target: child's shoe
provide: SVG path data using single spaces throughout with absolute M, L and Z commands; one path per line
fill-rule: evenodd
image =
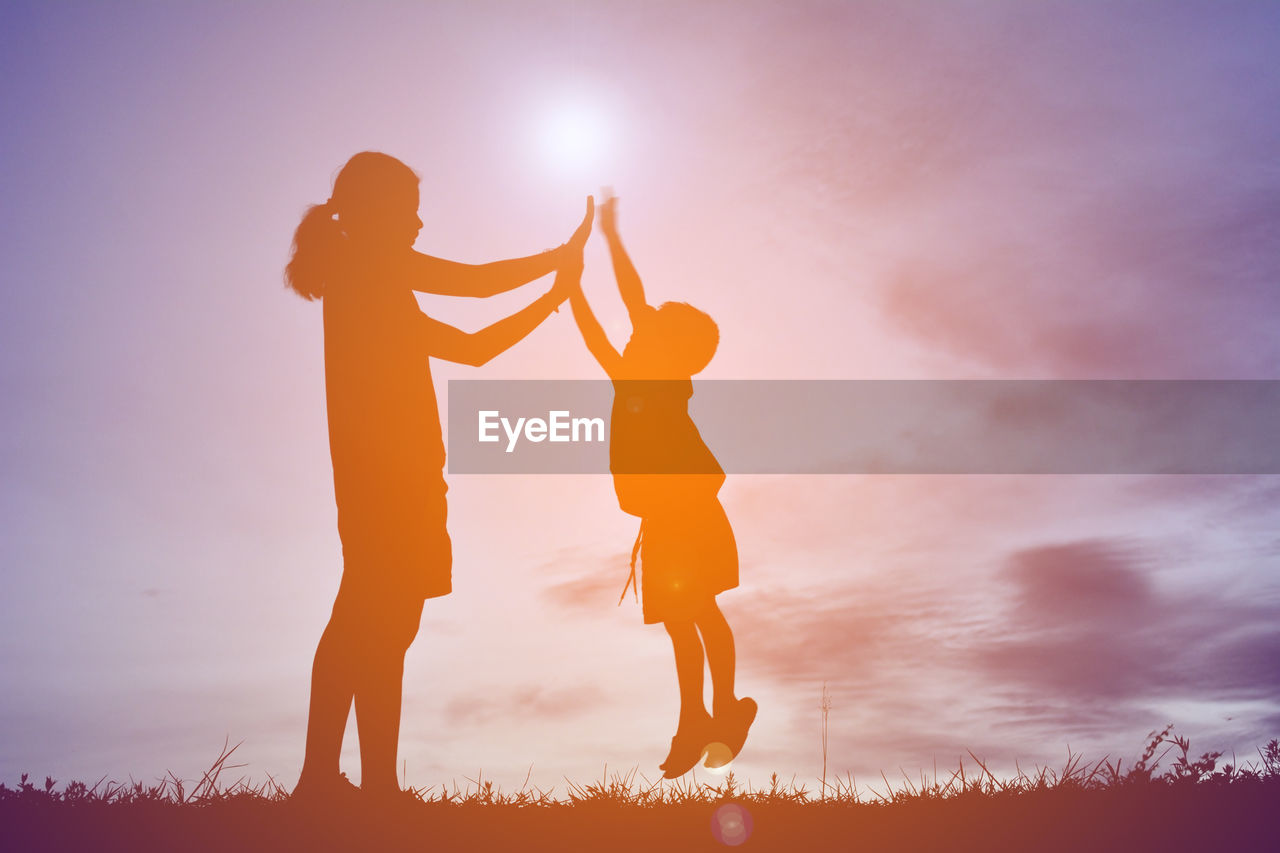
M 724 745 L 724 750 L 713 750 L 708 755 L 706 766 L 713 769 L 725 766 L 739 754 L 745 742 L 750 727 L 758 711 L 758 704 L 752 698 L 741 698 L 728 712 L 713 719 L 712 723 L 715 740 Z
M 663 778 L 674 779 L 683 775 L 693 768 L 701 759 L 711 738 L 711 721 L 709 717 L 705 722 L 680 729 L 672 740 L 670 750 L 666 758 L 658 767 L 664 771 Z

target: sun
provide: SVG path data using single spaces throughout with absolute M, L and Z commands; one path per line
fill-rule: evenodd
M 600 166 L 605 158 L 609 144 L 606 123 L 601 113 L 582 103 L 565 103 L 557 106 L 548 111 L 541 127 L 541 146 L 548 163 L 561 171 L 588 172 Z

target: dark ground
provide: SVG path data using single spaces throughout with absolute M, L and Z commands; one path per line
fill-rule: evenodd
M 273 851 L 345 850 L 484 851 L 707 851 L 727 849 L 713 836 L 712 821 L 720 802 L 702 802 L 648 806 L 603 801 L 531 806 L 433 802 L 384 807 L 309 808 L 285 801 L 246 797 L 196 805 L 167 802 L 69 802 L 35 797 L 0 798 L 0 850 Z M 1052 790 L 1002 794 L 965 793 L 943 799 L 918 798 L 890 804 L 807 802 L 740 802 L 751 816 L 752 831 L 740 848 L 745 851 L 870 850 L 1101 851 L 1280 851 L 1280 785 L 1260 780 L 1252 784 L 1118 787 L 1098 790 Z

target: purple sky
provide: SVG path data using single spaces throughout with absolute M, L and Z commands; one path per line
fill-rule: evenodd
M 350 154 L 369 148 L 398 155 L 423 175 L 421 251 L 473 262 L 540 251 L 568 237 L 585 194 L 610 183 L 621 196 L 620 226 L 653 299 L 687 299 L 715 316 L 723 336 L 710 378 L 1280 378 L 1280 70 L 1280 7 L 1267 3 L 818 3 L 580 4 L 343 5 L 6 4 L 0 15 L 0 256 L 5 260 L 0 302 L 0 781 L 27 771 L 61 778 L 197 776 L 229 734 L 254 777 L 293 782 L 301 761 L 310 660 L 341 572 L 324 415 L 320 311 L 285 292 L 279 280 L 294 225 Z M 949 767 L 969 748 L 1001 768 L 1065 759 L 1066 749 L 1133 758 L 1147 732 L 1171 721 L 1199 747 L 1240 752 L 1280 734 L 1280 484 L 1275 477 L 866 477 L 731 477 L 722 494 L 742 551 L 742 586 L 721 598 L 739 641 L 740 687 L 762 707 L 738 776 L 815 779 L 821 765 L 818 706 L 823 682 L 832 690 L 830 767 L 870 780 L 894 768 Z M 602 766 L 655 774 L 676 718 L 675 679 L 666 636 L 617 599 L 634 530 L 604 477 L 449 477 L 456 593 L 429 604 L 407 667 L 402 755 L 417 786 L 484 774 L 507 787 L 597 778 Z M 441 398 L 449 378 L 597 377 L 565 312 L 484 369 L 436 365 Z M 617 343 L 628 334 L 602 246 L 591 242 L 584 285 Z M 527 302 L 522 292 L 475 304 L 423 298 L 432 315 L 473 329 Z M 547 140 L 565 113 L 596 124 L 597 145 L 570 155 Z

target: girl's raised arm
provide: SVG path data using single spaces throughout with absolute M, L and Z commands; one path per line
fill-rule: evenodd
M 404 259 L 401 273 L 409 287 L 420 292 L 453 296 L 487 297 L 508 291 L 542 277 L 558 268 L 564 252 L 563 246 L 539 254 L 476 265 L 448 260 L 412 251 Z
M 486 297 L 511 290 L 567 265 L 580 264 L 582 247 L 589 233 L 594 215 L 594 200 L 588 195 L 586 214 L 569 241 L 558 247 L 535 255 L 474 265 L 441 259 L 411 250 L 404 260 L 401 272 L 409 286 L 417 291 L 442 295 Z
M 567 289 L 557 276 L 556 286 L 520 311 L 474 333 L 468 333 L 430 317 L 423 312 L 420 322 L 429 355 L 450 361 L 475 366 L 483 365 L 524 338 L 546 319 L 567 297 Z

